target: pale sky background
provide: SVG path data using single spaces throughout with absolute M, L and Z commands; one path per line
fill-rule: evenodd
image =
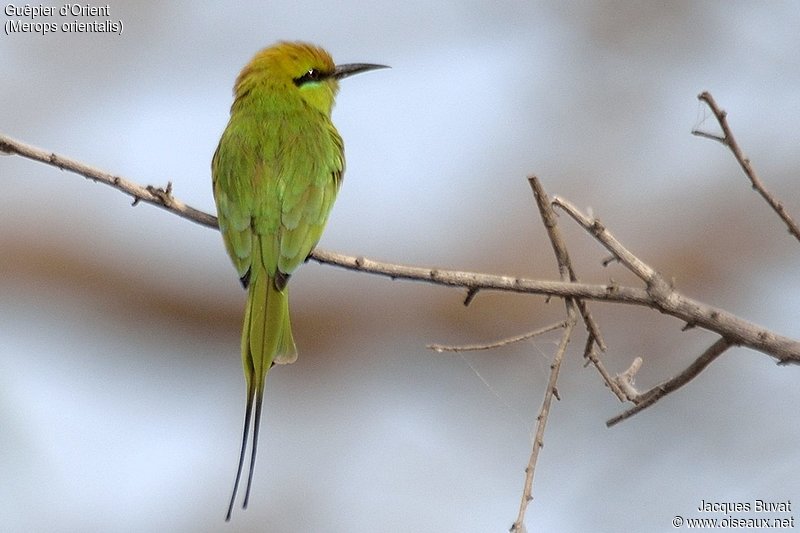
M 393 68 L 345 80 L 333 117 L 347 145 L 348 171 L 321 246 L 346 253 L 405 263 L 556 279 L 556 267 L 525 178 L 536 172 L 547 189 L 598 215 L 623 242 L 689 294 L 787 335 L 800 338 L 800 246 L 750 187 L 731 155 L 719 144 L 689 135 L 692 128 L 717 129 L 696 95 L 709 89 L 727 111 L 737 138 L 770 188 L 800 217 L 797 170 L 800 166 L 800 10 L 796 2 L 344 2 L 111 2 L 111 19 L 124 22 L 123 34 L 0 35 L 0 132 L 146 184 L 172 183 L 177 198 L 213 213 L 209 161 L 227 120 L 234 77 L 257 50 L 279 39 L 304 39 L 325 46 L 338 62 L 378 62 Z M 355 532 L 503 532 L 515 519 L 534 427 L 557 334 L 483 354 L 436 355 L 425 344 L 484 342 L 542 327 L 559 317 L 564 306 L 535 297 L 483 293 L 466 309 L 461 291 L 367 276 L 309 263 L 292 278 L 292 314 L 301 359 L 270 374 L 254 491 L 249 509 L 223 521 L 235 470 L 245 400 L 238 341 L 244 297 L 218 234 L 145 204 L 130 208 L 130 199 L 111 189 L 17 156 L 0 159 L 0 531 Z M 527 523 L 529 531 L 671 532 L 673 516 L 726 518 L 696 511 L 701 502 L 800 501 L 800 368 L 777 366 L 760 352 L 732 349 L 688 386 L 618 427 L 607 429 L 604 421 L 624 409 L 580 357 L 583 332 L 570 345 L 541 453 Z M 716 339 L 706 332 L 680 332 L 681 322 L 643 309 L 592 305 L 609 345 L 607 367 L 619 373 L 638 355 L 646 359 L 637 381 L 642 390 L 674 375 Z M 583 280 L 636 282 L 617 265 L 602 269 L 604 251 L 562 216 L 562 226 Z

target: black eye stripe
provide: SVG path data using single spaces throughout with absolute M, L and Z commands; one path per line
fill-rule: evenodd
M 310 69 L 300 77 L 294 79 L 295 85 L 300 86 L 306 83 L 313 82 L 317 82 L 322 80 L 327 77 L 327 74 L 320 70 L 315 68 Z

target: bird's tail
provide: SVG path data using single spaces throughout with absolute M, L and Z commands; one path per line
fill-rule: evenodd
M 291 329 L 288 305 L 288 288 L 284 286 L 281 291 L 263 268 L 258 272 L 251 272 L 248 296 L 244 319 L 241 349 L 247 387 L 247 399 L 240 455 L 235 483 L 228 510 L 226 521 L 230 518 L 242 472 L 251 418 L 253 422 L 253 435 L 249 473 L 243 508 L 247 508 L 253 476 L 256 457 L 264 387 L 267 374 L 273 364 L 285 364 L 294 362 L 297 357 L 296 349 Z
M 258 275 L 251 277 L 242 335 L 242 357 L 249 388 L 252 379 L 256 391 L 263 390 L 266 375 L 273 364 L 285 364 L 295 362 L 297 355 L 291 328 L 288 304 L 288 286 L 278 290 L 274 279 L 269 277 L 263 269 Z

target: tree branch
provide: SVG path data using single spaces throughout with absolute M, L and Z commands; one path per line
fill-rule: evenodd
M 699 100 L 707 104 L 716 118 L 723 132 L 723 137 L 694 129 L 692 134 L 719 142 L 730 149 L 735 158 L 750 181 L 753 187 L 764 199 L 787 226 L 790 234 L 800 241 L 800 227 L 788 213 L 782 203 L 772 194 L 767 190 L 750 162 L 738 144 L 729 126 L 727 119 L 727 112 L 720 108 L 713 97 L 709 92 L 705 91 L 698 95 Z
M 541 408 L 537 417 L 537 428 L 528 465 L 526 466 L 524 487 L 517 518 L 510 528 L 510 532 L 518 532 L 522 531 L 525 515 L 528 505 L 533 498 L 532 493 L 532 487 L 535 468 L 540 450 L 544 447 L 543 437 L 553 397 L 558 398 L 556 385 L 562 361 L 573 330 L 577 322 L 577 315 L 574 302 L 571 298 L 566 301 L 568 318 L 562 334 L 561 340 L 550 365 L 550 373 L 547 386 Z
M 543 439 L 553 397 L 558 399 L 557 382 L 564 355 L 577 321 L 577 308 L 583 301 L 565 297 L 566 315 L 561 339 L 550 366 L 550 373 L 541 408 L 537 418 L 537 427 L 528 464 L 525 470 L 525 481 L 517 518 L 510 528 L 511 533 L 522 531 L 525 515 L 532 498 L 533 482 L 539 453 L 544 445 Z M 547 231 L 558 267 L 561 280 L 565 282 L 577 281 L 566 246 L 561 236 L 551 202 L 536 176 L 530 176 L 529 180 L 542 221 Z M 581 313 L 589 333 L 589 342 L 593 344 L 601 336 L 589 312 L 588 307 L 584 305 Z
M 656 403 L 661 398 L 683 386 L 700 374 L 707 366 L 728 349 L 732 345 L 724 338 L 720 338 L 700 355 L 691 365 L 674 377 L 662 383 L 643 393 L 637 393 L 632 383 L 633 378 L 641 363 L 641 359 L 637 359 L 631 369 L 619 378 L 624 382 L 626 390 L 633 393 L 629 399 L 637 405 L 608 420 L 605 425 L 611 427 Z
M 338 266 L 342 268 L 400 279 L 426 282 L 439 285 L 464 288 L 469 291 L 491 290 L 628 304 L 654 308 L 694 326 L 701 327 L 731 340 L 732 344 L 743 345 L 773 357 L 782 363 L 800 363 L 800 341 L 777 334 L 725 311 L 681 295 L 673 291 L 666 297 L 649 287 L 645 289 L 622 286 L 612 283 L 602 285 L 571 282 L 534 280 L 527 278 L 413 266 L 376 261 L 361 256 L 355 257 L 317 248 L 308 256 L 320 263 Z M 186 219 L 211 228 L 217 228 L 215 217 L 187 205 L 171 195 L 153 193 L 154 187 L 143 187 L 131 181 L 57 154 L 30 146 L 0 134 L 0 151 L 19 155 L 111 186 L 134 198 L 155 205 Z M 591 221 L 567 202 L 556 197 L 552 201 L 588 228 L 597 223 L 595 230 L 601 234 L 606 230 L 598 221 Z
M 490 350 L 526 340 L 542 335 L 551 331 L 565 327 L 566 323 L 562 321 L 530 332 L 502 339 L 489 343 L 480 344 L 460 345 L 430 344 L 426 347 L 438 353 L 447 352 L 457 352 Z
M 663 313 L 679 318 L 693 327 L 699 327 L 717 333 L 733 345 L 743 345 L 768 353 L 784 364 L 800 362 L 797 352 L 800 347 L 800 342 L 774 333 L 740 318 L 726 311 L 697 301 L 685 296 L 677 291 L 654 269 L 639 259 L 623 246 L 606 228 L 597 218 L 590 219 L 566 200 L 556 197 L 552 202 L 567 213 L 616 257 L 624 265 L 645 282 L 649 305 Z M 754 346 L 768 347 L 765 351 Z
M 564 240 L 557 225 L 557 218 L 547 194 L 536 176 L 530 176 L 528 180 L 533 192 L 544 225 L 546 229 L 558 263 L 561 281 L 568 282 L 579 282 L 578 278 L 575 272 Z M 599 327 L 592 316 L 586 303 L 582 300 L 577 300 L 577 305 L 583 319 L 591 340 L 602 351 L 606 351 L 606 345 L 600 332 Z
M 218 228 L 216 217 L 191 207 L 171 195 L 171 183 L 164 189 L 149 186 L 145 187 L 123 178 L 64 156 L 59 155 L 15 140 L 7 136 L 0 134 L 0 151 L 17 155 L 75 173 L 93 181 L 102 183 L 117 189 L 133 198 L 133 205 L 143 202 L 158 206 L 186 219 L 207 227 Z

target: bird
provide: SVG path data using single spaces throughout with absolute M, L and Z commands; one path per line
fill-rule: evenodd
M 241 71 L 235 82 L 229 120 L 211 161 L 212 183 L 220 230 L 225 246 L 247 295 L 242 332 L 241 350 L 246 386 L 246 407 L 237 471 L 226 517 L 230 520 L 243 470 L 251 421 L 253 430 L 247 487 L 242 507 L 247 508 L 253 480 L 266 376 L 273 365 L 293 363 L 298 357 L 291 326 L 288 302 L 288 283 L 292 274 L 307 258 L 319 241 L 342 182 L 345 165 L 343 141 L 330 118 L 340 80 L 356 74 L 389 67 L 380 64 L 356 63 L 335 65 L 330 54 L 321 47 L 305 42 L 281 41 L 259 51 Z

